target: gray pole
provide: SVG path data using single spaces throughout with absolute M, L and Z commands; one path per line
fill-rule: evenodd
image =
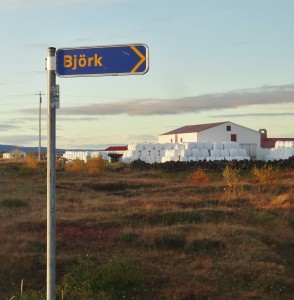
M 42 94 L 43 93 L 39 92 L 39 142 L 38 155 L 38 159 L 40 162 L 41 158 L 41 108 L 42 98 Z
M 55 255 L 56 245 L 55 247 L 56 233 L 55 209 L 56 187 L 56 168 L 55 164 L 56 152 L 56 107 L 52 103 L 53 99 L 52 92 L 52 87 L 56 85 L 56 73 L 55 75 L 56 62 L 55 55 L 56 49 L 52 47 L 48 48 L 47 67 L 48 80 L 47 95 L 48 102 L 47 115 L 47 186 L 47 300 L 55 300 L 55 294 L 56 260 Z

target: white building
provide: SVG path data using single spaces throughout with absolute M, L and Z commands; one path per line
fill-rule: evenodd
M 263 155 L 261 149 L 261 136 L 260 132 L 251 129 L 237 124 L 232 122 L 227 121 L 225 122 L 211 123 L 185 126 L 163 134 L 158 137 L 159 143 L 182 143 L 202 141 L 221 142 L 238 142 L 241 148 L 244 148 L 252 159 L 263 159 Z
M 4 153 L 3 154 L 3 159 L 21 158 L 26 158 L 26 152 L 23 151 L 18 148 L 13 148 L 15 149 L 12 149 Z

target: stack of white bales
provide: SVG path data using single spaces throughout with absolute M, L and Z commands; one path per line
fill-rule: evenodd
M 135 160 L 139 159 L 148 163 L 162 162 L 161 161 L 161 157 L 163 156 L 163 152 L 162 151 L 165 144 L 155 143 L 157 144 L 149 143 L 142 144 L 138 143 L 133 143 L 135 144 L 129 144 L 128 146 L 128 150 L 123 154 L 122 158 L 122 162 L 129 163 L 130 163 Z
M 107 154 L 106 152 L 100 151 L 66 151 L 62 156 L 68 160 L 74 160 L 78 159 L 83 160 L 86 162 L 90 159 L 92 158 L 96 158 L 100 156 L 102 156 L 102 158 L 106 160 L 108 159 Z
M 139 159 L 148 163 L 174 161 L 198 161 L 205 160 L 209 161 L 222 160 L 250 160 L 250 159 L 246 152 L 246 149 L 241 149 L 238 142 L 191 142 L 187 143 L 172 143 L 158 144 L 160 143 L 153 144 L 149 143 L 141 144 L 132 144 L 128 145 L 128 151 L 125 152 L 121 160 L 126 163 L 130 163 L 135 160 Z
M 275 146 L 275 148 L 271 148 L 268 155 L 265 156 L 265 160 L 268 161 L 281 160 L 279 159 L 285 160 L 283 159 L 288 159 L 292 156 L 294 156 L 294 141 L 276 141 Z
M 164 157 L 162 158 L 162 162 L 174 160 L 173 161 L 181 160 L 179 161 L 200 161 L 205 160 L 209 161 L 222 160 L 250 160 L 250 158 L 247 154 L 246 149 L 240 148 L 239 143 L 235 142 L 191 142 L 187 143 L 182 143 L 184 148 L 180 151 L 166 152 Z

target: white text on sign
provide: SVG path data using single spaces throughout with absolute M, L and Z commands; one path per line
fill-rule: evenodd
M 102 56 L 98 56 L 98 54 L 94 54 L 93 56 L 88 57 L 87 58 L 85 54 L 80 54 L 79 57 L 79 59 L 77 55 L 64 55 L 64 68 L 72 68 L 70 69 L 75 70 L 79 67 L 81 68 L 88 67 L 101 67 L 103 66 L 101 60 L 102 60 Z

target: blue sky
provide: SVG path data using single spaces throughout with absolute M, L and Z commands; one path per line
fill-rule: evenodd
M 294 137 L 294 1 L 290 0 L 80 0 L 0 0 L 0 24 L 1 28 L 0 43 L 0 144 L 13 144 L 27 146 L 38 146 L 38 91 L 47 94 L 47 75 L 45 69 L 45 60 L 48 46 L 57 48 L 142 43 L 148 44 L 150 52 L 150 66 L 148 74 L 130 76 L 82 78 L 56 78 L 60 87 L 60 108 L 57 112 L 57 148 L 90 148 L 97 149 L 109 144 L 126 144 L 134 142 L 156 142 L 158 135 L 185 125 L 225 121 L 231 121 L 255 130 L 266 128 L 270 137 Z M 42 105 L 42 145 L 46 147 L 47 121 L 47 98 L 45 94 Z

